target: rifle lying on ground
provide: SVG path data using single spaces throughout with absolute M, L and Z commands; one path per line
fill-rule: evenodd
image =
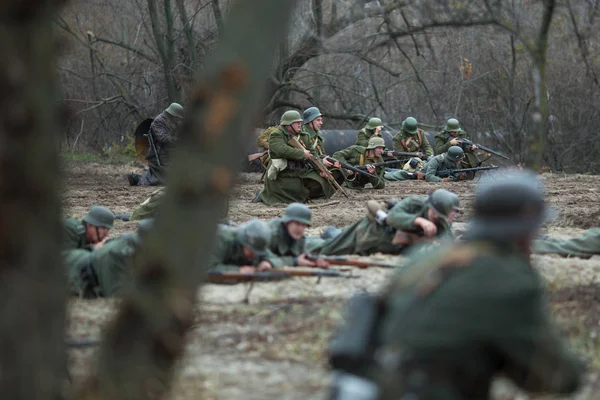
M 348 195 L 335 179 L 330 171 L 325 167 L 320 159 L 311 154 L 309 161 L 318 168 L 320 172 L 324 174 L 326 178 L 333 187 L 347 198 L 348 198 Z M 296 137 L 292 137 L 287 143 L 291 146 L 301 150 L 307 150 L 298 140 Z
M 337 271 L 331 270 L 309 269 L 303 269 L 291 268 L 289 269 L 278 269 L 267 272 L 257 272 L 249 274 L 244 274 L 237 272 L 209 272 L 208 278 L 210 282 L 237 281 L 251 282 L 258 281 L 272 281 L 288 279 L 294 277 L 315 277 L 356 278 L 359 276 L 355 275 L 343 274 Z
M 355 167 L 351 165 L 332 158 L 333 157 L 325 156 L 325 155 L 321 157 L 325 159 L 329 162 L 333 164 L 337 162 L 339 162 L 340 166 L 343 168 L 368 177 L 371 178 L 379 178 L 367 172 L 366 169 L 361 169 L 357 167 Z
M 461 147 L 466 148 L 465 147 L 469 148 L 474 145 L 478 147 L 480 149 L 486 152 L 508 160 L 511 160 L 507 156 L 486 146 L 477 143 L 473 143 L 473 142 L 467 139 L 462 138 L 460 139 L 456 139 L 458 140 Z
M 379 167 L 397 164 L 404 164 L 409 161 L 408 159 L 406 160 L 392 160 L 376 163 L 367 164 L 375 167 Z M 367 170 L 367 166 L 363 165 L 356 168 L 363 170 Z
M 308 260 L 315 261 L 321 259 L 327 261 L 331 265 L 353 266 L 360 268 L 376 267 L 394 269 L 398 266 L 397 265 L 386 263 L 363 260 L 333 256 L 309 255 L 305 256 Z
M 491 165 L 493 166 L 488 166 L 469 168 L 444 170 L 436 172 L 436 175 L 441 178 L 452 177 L 455 181 L 461 179 L 456 175 L 463 173 L 482 171 L 489 170 L 498 169 L 500 166 L 495 166 Z

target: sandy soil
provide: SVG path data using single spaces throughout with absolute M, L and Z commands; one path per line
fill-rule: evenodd
M 280 282 L 258 283 L 249 290 L 249 284 L 229 286 L 208 284 L 199 291 L 200 302 L 196 325 L 189 334 L 185 357 L 180 361 L 171 399 L 198 399 L 198 392 L 206 399 L 324 399 L 327 393 L 328 373 L 325 351 L 331 332 L 340 321 L 345 300 L 358 291 L 375 291 L 385 283 L 391 271 L 373 268 L 354 272 L 362 279 L 335 279 L 297 278 Z M 600 399 L 600 384 L 598 376 L 600 355 L 600 256 L 589 259 L 532 256 L 534 264 L 547 280 L 554 313 L 580 353 L 588 360 L 595 360 L 587 387 L 573 399 Z M 63 204 L 67 215 L 82 217 L 92 204 L 105 205 L 117 213 L 129 213 L 156 188 L 128 187 L 125 174 L 136 169 L 136 164 L 125 165 L 73 164 L 66 166 L 64 199 Z M 425 194 L 438 187 L 445 187 L 457 193 L 466 212 L 457 219 L 454 229 L 459 233 L 465 230 L 473 197 L 474 182 L 432 184 L 409 181 L 389 183 L 384 190 L 349 191 L 349 199 L 339 197 L 311 202 L 309 206 L 313 209 L 313 226 L 308 233 L 317 234 L 328 225 L 340 227 L 350 224 L 365 213 L 365 204 L 368 199 L 386 200 L 416 194 Z M 560 211 L 559 217 L 545 227 L 544 234 L 562 237 L 578 235 L 586 229 L 600 224 L 600 207 L 598 203 L 600 181 L 599 176 L 544 174 L 549 203 Z M 76 338 L 99 337 L 102 329 L 114 314 L 119 300 L 89 300 L 73 299 L 70 304 L 69 335 Z M 238 224 L 252 218 L 272 219 L 281 215 L 286 206 L 270 207 L 250 202 L 261 186 L 259 173 L 243 173 L 239 178 L 230 200 L 229 218 Z M 77 382 L 90 373 L 95 352 L 94 348 L 71 350 L 71 372 Z M 497 399 L 527 398 L 517 394 L 509 385 L 500 382 L 496 385 Z M 135 229 L 137 223 L 117 221 L 114 235 Z M 375 259 L 400 263 L 403 258 L 375 255 Z

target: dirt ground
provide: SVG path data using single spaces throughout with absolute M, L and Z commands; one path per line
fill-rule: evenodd
M 329 376 L 325 350 L 332 330 L 341 320 L 345 300 L 358 291 L 377 291 L 390 275 L 390 270 L 372 268 L 355 272 L 361 279 L 335 279 L 297 278 L 279 282 L 256 283 L 248 295 L 249 284 L 229 286 L 209 284 L 200 289 L 197 323 L 189 335 L 185 356 L 178 366 L 177 377 L 171 395 L 172 399 L 286 399 L 322 399 L 326 398 Z M 571 399 L 599 399 L 600 393 L 600 256 L 584 259 L 534 255 L 533 262 L 547 280 L 552 310 L 577 351 L 589 362 L 591 370 L 586 387 Z M 65 166 L 65 186 L 63 203 L 66 215 L 82 217 L 94 203 L 107 206 L 117 213 L 129 213 L 156 188 L 128 186 L 125 174 L 136 169 L 135 163 L 125 165 L 73 164 Z M 474 196 L 474 182 L 442 183 L 407 182 L 389 182 L 384 190 L 349 191 L 349 200 L 341 197 L 311 202 L 314 223 L 308 234 L 318 234 L 328 225 L 344 227 L 364 215 L 366 200 L 371 199 L 383 200 L 427 193 L 441 185 L 457 193 L 465 210 L 453 226 L 457 233 L 464 231 Z M 559 210 L 559 216 L 544 228 L 544 234 L 559 237 L 576 236 L 588 228 L 600 225 L 600 180 L 598 176 L 544 174 L 549 204 Z M 73 299 L 70 304 L 69 337 L 98 338 L 118 305 L 118 300 L 91 300 Z M 238 224 L 252 218 L 271 219 L 281 215 L 285 206 L 271 207 L 250 202 L 261 186 L 259 173 L 245 173 L 240 176 L 230 199 L 229 218 Z M 91 371 L 95 349 L 70 350 L 71 372 L 77 383 Z M 500 380 L 495 386 L 496 399 L 527 399 L 508 384 Z M 135 229 L 137 223 L 117 221 L 114 235 Z M 374 259 L 400 263 L 403 258 L 375 255 Z M 247 296 L 248 304 L 242 303 Z

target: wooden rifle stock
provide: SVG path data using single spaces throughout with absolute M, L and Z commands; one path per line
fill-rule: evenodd
M 397 267 L 396 265 L 387 263 L 375 262 L 367 260 L 363 260 L 348 258 L 332 256 L 308 255 L 305 257 L 309 260 L 314 261 L 319 258 L 325 260 L 331 265 L 354 266 L 362 269 L 370 267 L 376 267 L 394 269 Z
M 249 274 L 245 274 L 237 272 L 209 272 L 209 281 L 212 282 L 238 281 L 242 282 L 261 281 L 273 281 L 287 279 L 293 277 L 325 277 L 348 278 L 355 278 L 359 276 L 355 275 L 347 275 L 334 270 L 305 269 L 295 268 L 290 268 L 288 269 L 278 269 L 267 272 L 257 272 Z
M 335 159 L 329 156 L 323 156 L 323 158 L 332 163 L 332 164 L 338 162 L 342 168 L 350 170 L 358 174 L 361 174 L 366 176 L 370 178 L 374 178 L 377 179 L 378 177 L 369 173 L 365 170 L 363 170 L 348 164 Z
M 247 156 L 248 160 L 248 162 L 251 162 L 259 158 L 268 153 L 268 150 L 265 150 L 265 151 L 257 153 L 254 153 Z

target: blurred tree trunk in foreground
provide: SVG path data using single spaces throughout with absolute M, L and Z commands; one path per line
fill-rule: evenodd
M 193 323 L 198 287 L 206 277 L 208 256 L 213 244 L 219 210 L 229 193 L 243 152 L 242 144 L 252 138 L 250 127 L 263 99 L 264 87 L 272 67 L 275 50 L 287 33 L 288 20 L 294 4 L 293 0 L 264 0 L 259 2 L 242 0 L 235 3 L 226 19 L 221 40 L 216 50 L 208 59 L 203 76 L 185 106 L 187 114 L 167 179 L 168 188 L 153 231 L 135 260 L 136 281 L 133 293 L 125 297 L 115 319 L 104 336 L 96 377 L 87 388 L 87 394 L 93 397 L 134 400 L 161 398 L 167 393 L 172 376 L 174 363 L 184 350 L 184 335 Z
M 57 45 L 52 33 L 52 16 L 57 2 L 40 0 L 25 1 L 13 0 L 4 2 L 0 14 L 0 131 L 0 300 L 2 307 L 0 321 L 0 392 L 5 399 L 60 399 L 66 397 L 66 356 L 64 344 L 65 323 L 66 279 L 59 256 L 61 229 L 60 213 L 58 144 L 61 122 L 55 84 L 55 54 Z

